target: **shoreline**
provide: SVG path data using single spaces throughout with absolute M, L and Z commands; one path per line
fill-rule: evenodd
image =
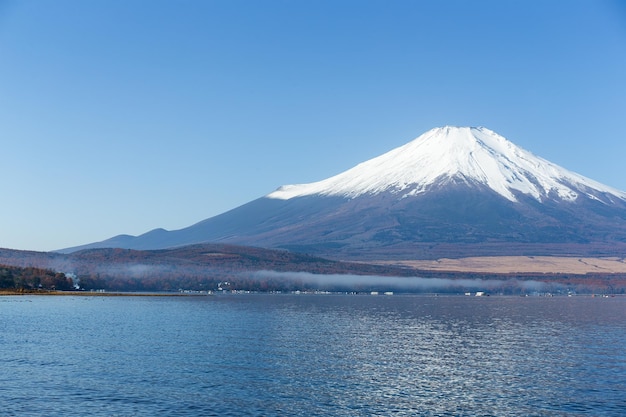
M 2 289 L 0 292 L 0 296 L 40 295 L 41 296 L 120 296 L 143 297 L 159 297 L 200 296 L 207 296 L 212 294 L 204 293 L 187 293 L 173 292 L 169 293 L 165 292 L 110 292 L 88 291 L 66 291 L 44 290 L 10 290 Z
M 548 291 L 543 292 L 512 294 L 506 294 L 495 292 L 485 292 L 479 295 L 476 291 L 446 292 L 385 292 L 373 291 L 351 292 L 339 291 L 335 292 L 321 291 L 281 291 L 277 292 L 271 291 L 266 292 L 260 291 L 236 291 L 225 293 L 235 295 L 246 294 L 269 295 L 343 295 L 383 297 L 394 295 L 399 296 L 458 297 L 465 297 L 469 296 L 476 297 L 482 296 L 486 298 L 493 297 L 509 297 L 518 298 L 535 297 L 551 298 L 576 297 L 625 298 L 626 294 L 607 293 L 598 287 L 598 291 L 575 293 L 556 293 Z M 204 297 L 217 295 L 215 293 L 197 292 L 193 293 L 185 292 L 118 292 L 76 291 L 30 290 L 4 290 L 0 291 L 0 299 L 4 296 L 26 296 L 30 295 L 41 296 L 76 296 L 99 297 Z

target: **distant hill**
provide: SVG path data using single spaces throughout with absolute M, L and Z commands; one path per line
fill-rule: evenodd
M 619 256 L 626 252 L 626 194 L 567 170 L 518 147 L 503 137 L 486 128 L 444 127 L 429 131 L 407 144 L 328 179 L 314 183 L 284 186 L 262 198 L 180 230 L 169 231 L 158 229 L 139 236 L 122 235 L 100 242 L 63 250 L 67 253 L 90 248 L 123 248 L 141 250 L 163 249 L 202 243 L 222 243 L 284 249 L 333 259 L 354 260 L 433 259 L 448 257 L 516 255 Z
M 315 290 L 367 291 L 385 289 L 398 289 L 413 292 L 417 291 L 462 292 L 464 288 L 498 288 L 504 292 L 512 294 L 524 293 L 541 281 L 543 287 L 562 290 L 570 288 L 580 292 L 595 292 L 626 293 L 626 273 L 603 272 L 603 269 L 592 269 L 592 273 L 582 270 L 578 273 L 560 273 L 558 269 L 551 270 L 511 269 L 502 268 L 502 264 L 492 263 L 496 268 L 483 267 L 475 269 L 476 259 L 456 262 L 408 263 L 390 261 L 384 264 L 370 264 L 362 262 L 341 262 L 287 251 L 219 244 L 200 244 L 164 250 L 92 249 L 66 254 L 0 249 L 0 264 L 45 269 L 50 276 L 68 277 L 85 289 L 102 289 L 118 291 L 176 291 L 180 289 L 195 290 L 241 290 L 264 291 Z M 585 261 L 591 265 L 602 266 L 602 262 Z M 509 264 L 517 260 L 508 259 Z M 575 259 L 566 264 L 573 265 Z M 620 264 L 616 258 L 613 264 Z

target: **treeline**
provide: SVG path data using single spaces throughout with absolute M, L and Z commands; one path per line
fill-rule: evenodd
M 0 289 L 29 290 L 43 289 L 46 290 L 70 290 L 74 288 L 74 281 L 63 273 L 56 272 L 46 269 L 31 267 L 17 267 L 4 265 L 0 265 Z
M 299 280 L 297 274 L 275 276 L 246 271 L 223 270 L 214 268 L 209 270 L 197 266 L 184 268 L 171 267 L 165 271 L 163 267 L 158 271 L 148 269 L 139 274 L 135 270 L 132 276 L 119 270 L 114 273 L 79 273 L 77 277 L 43 268 L 9 266 L 0 264 L 0 289 L 9 290 L 71 290 L 78 287 L 82 290 L 133 291 L 153 292 L 187 290 L 207 291 L 230 290 L 242 290 L 266 292 L 273 291 L 313 290 L 321 289 L 331 291 L 384 291 L 388 290 L 403 291 L 398 288 L 386 288 L 382 273 L 378 275 L 381 279 L 370 285 L 349 286 L 349 281 L 343 286 L 341 278 L 337 277 L 334 285 L 318 286 L 309 282 Z M 626 277 L 622 274 L 589 274 L 583 275 L 549 274 L 507 274 L 461 273 L 434 271 L 422 271 L 416 275 L 414 271 L 405 270 L 406 278 L 418 276 L 422 278 L 445 278 L 452 281 L 445 287 L 438 287 L 436 292 L 449 293 L 457 293 L 467 291 L 461 286 L 455 285 L 454 279 L 483 281 L 485 283 L 492 280 L 501 281 L 493 291 L 503 294 L 521 294 L 530 291 L 523 282 L 536 281 L 544 283 L 542 291 L 557 292 L 567 289 L 581 294 L 585 293 L 626 294 Z M 421 292 L 417 288 L 408 289 L 404 291 Z M 328 271 L 313 270 L 324 275 Z M 344 271 L 332 271 L 340 276 Z
M 468 291 L 481 291 L 488 288 L 499 294 L 512 295 L 531 293 L 535 291 L 544 292 L 559 292 L 570 291 L 581 294 L 589 293 L 626 294 L 626 278 L 614 276 L 530 276 L 522 274 L 498 275 L 470 274 L 463 276 L 451 274 L 447 277 L 450 281 L 444 286 L 420 289 L 411 285 L 411 277 L 407 276 L 407 284 L 405 288 L 395 279 L 393 284 L 386 284 L 382 275 L 371 284 L 354 284 L 349 280 L 345 282 L 339 277 L 331 284 L 315 284 L 306 280 L 299 280 L 297 275 L 277 277 L 260 276 L 252 272 L 248 274 L 232 274 L 213 271 L 209 274 L 156 275 L 140 277 L 108 276 L 81 276 L 79 283 L 81 289 L 88 290 L 104 289 L 110 291 L 178 291 L 179 289 L 203 291 L 230 290 L 241 290 L 265 292 L 277 291 L 312 290 L 341 291 L 382 291 L 460 293 Z M 499 281 L 495 285 L 488 284 L 491 280 Z M 427 284 L 428 278 L 422 277 L 423 282 Z M 467 280 L 474 280 L 477 282 L 468 284 Z M 532 284 L 525 284 L 529 281 L 535 282 Z M 457 285 L 456 279 L 460 280 Z
M 214 269 L 210 271 L 181 269 L 165 272 L 140 274 L 133 277 L 126 275 L 88 274 L 79 276 L 78 285 L 85 290 L 132 291 L 176 291 L 180 289 L 202 291 L 231 290 L 243 290 L 260 292 L 306 290 L 349 291 L 371 291 L 430 292 L 434 290 L 432 286 L 422 289 L 411 285 L 411 278 L 419 277 L 426 285 L 430 277 L 435 284 L 439 278 L 449 280 L 445 285 L 437 287 L 436 292 L 447 293 L 462 293 L 468 291 L 481 291 L 488 288 L 500 294 L 513 295 L 530 293 L 535 291 L 546 292 L 559 292 L 570 291 L 582 294 L 587 293 L 626 294 L 626 276 L 613 274 L 600 275 L 520 274 L 502 274 L 435 272 L 411 275 L 405 275 L 407 286 L 402 285 L 397 279 L 387 285 L 383 275 L 377 275 L 377 279 L 370 284 L 365 281 L 357 285 L 350 279 L 343 281 L 341 277 L 342 273 L 337 273 L 332 282 L 326 279 L 324 284 L 316 284 L 310 280 L 300 280 L 298 274 L 261 274 L 251 271 L 235 273 L 228 271 Z M 399 278 L 398 274 L 389 276 Z M 491 285 L 489 281 L 498 281 Z

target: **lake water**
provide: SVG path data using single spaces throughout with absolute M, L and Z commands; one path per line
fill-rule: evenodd
M 11 416 L 295 416 L 486 416 L 605 416 L 626 415 L 626 298 L 558 297 L 471 297 L 252 294 L 194 297 L 0 296 L 0 414 Z

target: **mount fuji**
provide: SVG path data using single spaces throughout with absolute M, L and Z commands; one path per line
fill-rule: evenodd
M 406 144 L 330 178 L 314 183 L 283 186 L 261 198 L 183 229 L 171 231 L 157 229 L 139 236 L 120 235 L 107 240 L 60 251 L 67 252 L 92 248 L 162 249 L 199 243 L 214 242 L 287 249 L 334 258 L 359 260 L 378 259 L 418 259 L 480 255 L 567 255 L 622 256 L 626 249 L 626 193 L 607 186 L 565 169 L 518 147 L 503 137 L 484 127 L 448 127 L 434 128 Z

